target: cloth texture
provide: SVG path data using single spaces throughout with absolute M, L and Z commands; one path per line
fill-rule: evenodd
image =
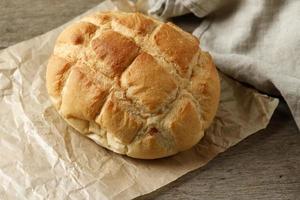
M 273 96 L 282 96 L 287 103 L 299 129 L 300 127 L 300 0 L 232 0 L 228 1 L 214 0 L 169 0 L 153 1 L 149 0 L 144 5 L 143 10 L 146 10 L 149 14 L 164 18 L 179 16 L 191 12 L 204 19 L 199 20 L 199 26 L 194 30 L 193 34 L 199 38 L 201 48 L 211 53 L 217 66 L 221 71 L 237 80 L 251 85 L 262 92 L 266 93 Z

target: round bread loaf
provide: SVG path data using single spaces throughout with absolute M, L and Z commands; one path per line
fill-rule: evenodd
M 110 12 L 101 12 L 84 18 L 66 28 L 58 37 L 53 54 L 49 60 L 46 77 L 48 93 L 60 115 L 74 128 L 100 145 L 115 152 L 136 158 L 151 159 L 169 156 L 188 149 L 197 144 L 212 121 L 217 109 L 220 93 L 220 84 L 217 71 L 209 54 L 200 50 L 198 39 L 171 23 L 164 23 L 138 13 Z

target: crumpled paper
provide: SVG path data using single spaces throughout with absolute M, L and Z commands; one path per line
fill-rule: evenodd
M 153 191 L 171 182 L 190 171 L 201 167 L 217 155 L 248 136 L 266 127 L 274 110 L 278 104 L 278 100 L 259 93 L 252 89 L 246 87 L 220 73 L 222 89 L 220 104 L 215 120 L 201 141 L 193 148 L 187 151 L 171 157 L 157 160 L 138 160 L 119 155 L 109 151 L 97 145 L 89 139 L 81 135 L 67 124 L 56 111 L 48 97 L 45 85 L 45 75 L 47 60 L 52 51 L 55 39 L 66 25 L 42 35 L 10 47 L 0 52 L 0 199 L 130 199 Z M 122 4 L 117 5 L 108 0 L 87 12 L 106 10 L 115 10 L 125 8 Z M 127 10 L 131 7 L 125 4 Z

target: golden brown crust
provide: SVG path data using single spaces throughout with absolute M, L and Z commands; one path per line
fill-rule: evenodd
M 60 96 L 67 73 L 67 72 L 71 66 L 72 63 L 63 58 L 61 58 L 57 56 L 52 55 L 49 60 L 47 70 L 47 77 L 46 84 L 49 95 L 53 98 L 56 108 L 60 107 L 61 96 Z
M 97 38 L 93 40 L 91 44 L 93 49 L 97 55 L 99 59 L 104 62 L 104 66 L 100 69 L 106 76 L 113 77 L 121 74 L 125 69 L 133 60 L 137 56 L 139 48 L 134 42 L 120 34 L 114 31 L 108 30 L 110 31 L 106 31 Z
M 175 154 L 176 150 L 168 147 L 164 142 L 164 140 L 161 135 L 158 131 L 152 131 L 156 129 L 152 129 L 154 128 L 148 130 L 143 138 L 139 140 L 134 141 L 131 145 L 128 146 L 128 150 L 127 155 L 128 155 L 135 158 L 150 159 L 154 159 L 159 157 L 163 157 Z
M 138 13 L 134 15 L 131 14 L 127 15 L 121 15 L 120 17 L 116 18 L 116 23 L 118 23 L 123 26 L 125 26 L 128 30 L 132 31 L 136 34 L 138 34 L 145 35 L 151 33 L 154 28 L 155 28 L 156 24 L 154 21 L 143 15 L 139 13 Z
M 203 123 L 200 118 L 199 114 L 196 107 L 192 101 L 188 98 L 183 98 L 174 105 L 173 109 L 166 118 L 165 123 L 166 128 L 168 129 L 174 138 L 174 139 L 179 151 L 183 151 L 188 149 L 192 146 L 196 144 L 203 136 Z
M 164 54 L 166 59 L 177 64 L 179 66 L 178 70 L 180 75 L 186 76 L 189 70 L 189 65 L 193 58 L 199 48 L 199 43 L 197 39 L 193 36 L 184 32 L 179 30 L 169 23 L 165 24 L 162 24 L 158 29 L 153 36 L 154 43 L 160 50 Z
M 127 96 L 135 101 L 143 108 L 152 113 L 156 111 L 171 100 L 171 97 L 175 95 L 177 90 L 177 86 L 175 81 L 172 75 L 167 72 L 162 66 L 158 65 L 152 56 L 146 53 L 141 53 L 128 68 L 123 74 L 121 78 L 121 84 L 127 91 Z
M 78 22 L 80 23 L 76 23 L 73 25 L 64 30 L 60 35 L 57 40 L 57 43 L 71 44 L 75 45 L 84 44 L 88 42 L 88 40 L 92 34 L 96 31 L 96 26 L 90 23 L 86 22 Z
M 165 157 L 190 148 L 194 145 L 203 137 L 204 131 L 212 121 L 218 106 L 220 91 L 220 85 L 217 71 L 209 54 L 200 51 L 198 39 L 170 23 L 165 24 L 151 18 L 138 13 L 104 12 L 91 15 L 65 29 L 58 38 L 53 55 L 49 60 L 46 77 L 48 93 L 59 112 L 68 123 L 81 133 L 92 139 L 98 144 L 115 152 L 137 158 L 150 159 Z
M 87 120 L 94 120 L 96 116 L 103 104 L 108 93 L 106 90 L 95 84 L 90 80 L 78 68 L 74 67 L 71 71 L 67 81 L 65 85 L 64 90 L 62 96 L 62 102 L 60 112 L 67 118 L 73 118 L 71 117 Z
M 208 128 L 212 121 L 216 113 L 219 102 L 220 94 L 220 83 L 218 73 L 210 55 L 206 52 L 201 52 L 198 61 L 198 67 L 195 68 L 192 75 L 190 88 L 193 95 L 198 100 L 201 107 L 201 113 L 205 122 L 205 128 Z
M 94 13 L 88 16 L 83 18 L 82 21 L 91 23 L 97 26 L 99 26 L 103 25 L 108 22 L 111 21 L 114 16 L 111 12 L 100 12 L 102 13 L 97 12 L 95 13 Z
M 111 134 L 121 142 L 121 143 L 128 144 L 131 142 L 141 127 L 142 123 L 143 122 L 136 117 L 130 114 L 125 110 L 120 107 L 116 101 L 112 98 L 110 98 L 105 104 L 102 111 L 100 115 L 96 120 L 97 123 L 107 131 L 107 134 Z

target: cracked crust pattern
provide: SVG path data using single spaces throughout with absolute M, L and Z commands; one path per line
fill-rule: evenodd
M 220 93 L 220 84 L 217 71 L 210 55 L 199 48 L 199 41 L 193 36 L 170 23 L 164 23 L 138 13 L 107 12 L 93 14 L 84 18 L 65 29 L 58 38 L 52 55 L 49 60 L 47 68 L 46 81 L 48 93 L 59 113 L 74 128 L 100 145 L 115 152 L 136 158 L 151 159 L 169 156 L 188 149 L 195 145 L 203 137 L 205 129 L 210 125 L 217 110 Z

